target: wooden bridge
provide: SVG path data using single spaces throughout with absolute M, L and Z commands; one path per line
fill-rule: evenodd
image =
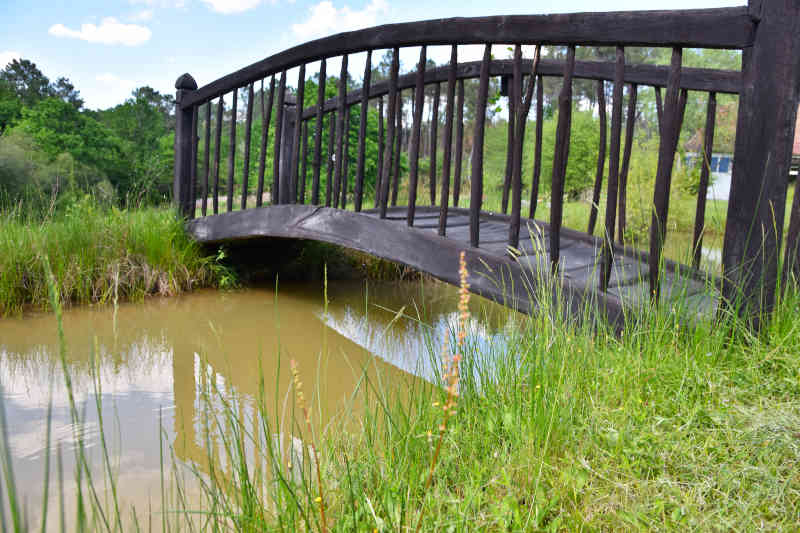
M 650 301 L 681 302 L 700 314 L 731 305 L 756 327 L 774 305 L 800 76 L 800 4 L 787 0 L 752 0 L 748 6 L 735 8 L 444 19 L 382 26 L 319 39 L 276 54 L 198 89 L 190 74 L 178 78 L 174 198 L 192 236 L 208 244 L 263 238 L 311 239 L 342 245 L 411 266 L 455 284 L 458 253 L 467 251 L 472 290 L 528 312 L 542 289 L 559 292 L 572 310 L 593 304 L 614 320 Z M 703 92 L 707 102 L 704 150 L 706 163 L 712 154 L 717 93 L 738 94 L 738 122 L 720 279 L 713 279 L 699 270 L 710 165 L 702 165 L 694 228 L 692 266 L 678 264 L 663 258 L 673 166 L 689 91 Z M 562 227 L 575 79 L 595 80 L 600 130 L 597 166 L 586 232 Z M 636 119 L 636 95 L 643 90 L 655 91 L 659 141 L 648 251 L 625 246 L 627 176 Z M 484 211 L 484 146 L 490 79 L 499 76 L 503 94 L 509 98 L 507 161 L 500 214 Z M 550 212 L 548 222 L 535 220 L 542 170 L 544 105 L 543 77 L 561 77 L 552 171 L 549 176 Z M 683 48 L 742 49 L 742 71 L 683 68 Z M 795 195 L 785 252 L 784 275 L 800 274 L 800 195 Z M 465 80 L 477 79 L 468 180 L 462 177 L 465 131 Z M 626 64 L 625 48 L 638 46 L 671 48 L 671 65 Z M 523 149 L 527 126 L 535 127 L 534 157 L 527 217 L 523 216 Z M 578 47 L 614 47 L 615 61 L 576 61 Z M 373 51 L 392 50 L 388 79 L 373 81 Z M 420 47 L 416 71 L 400 76 L 400 48 Z M 428 48 L 449 45 L 449 65 L 426 69 Z M 361 87 L 352 87 L 348 58 L 367 53 Z M 335 97 L 326 99 L 326 66 L 333 59 L 341 62 Z M 459 63 L 459 45 L 483 45 L 483 60 Z M 225 104 L 230 103 L 226 175 L 220 172 Z M 420 145 L 429 143 L 428 192 L 421 192 Z M 542 58 L 542 46 L 565 46 L 564 61 Z M 423 138 L 426 86 L 433 86 L 427 139 Z M 358 134 L 350 156 L 350 110 L 358 109 Z M 306 68 L 317 69 L 315 101 L 306 91 Z M 404 132 L 409 133 L 407 176 L 403 176 L 400 154 Z M 236 168 L 237 130 L 244 126 L 243 164 Z M 496 60 L 491 52 L 510 42 L 514 59 Z M 406 89 L 414 91 L 412 113 L 403 112 L 401 94 Z M 378 145 L 378 169 L 367 167 L 369 144 Z M 603 238 L 594 236 L 600 205 L 605 205 Z M 377 132 L 368 128 L 369 112 L 377 116 Z M 238 108 L 239 91 L 246 91 L 244 110 Z M 254 109 L 260 108 L 260 128 L 254 128 Z M 628 100 L 623 141 L 623 99 Z M 441 175 L 436 164 L 439 145 L 442 151 Z M 459 196 L 462 188 L 470 190 L 467 203 Z M 443 122 L 438 118 L 444 88 Z M 291 77 L 296 79 L 294 91 L 286 89 Z M 603 185 L 608 150 L 608 179 Z M 405 195 L 408 205 L 396 205 Z M 531 50 L 524 59 L 523 44 Z

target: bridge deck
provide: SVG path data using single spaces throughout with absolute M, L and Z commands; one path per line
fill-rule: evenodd
M 405 264 L 450 283 L 457 283 L 457 257 L 461 250 L 466 251 L 471 275 L 470 281 L 473 291 L 527 312 L 533 302 L 530 293 L 544 279 L 551 279 L 549 254 L 549 226 L 543 222 L 524 219 L 518 255 L 507 248 L 508 216 L 482 212 L 480 224 L 480 247 L 472 248 L 469 244 L 469 210 L 456 208 L 449 211 L 445 238 L 438 236 L 439 208 L 417 207 L 414 228 L 407 226 L 406 207 L 389 208 L 386 219 L 381 220 L 377 211 L 369 210 L 359 213 L 306 205 L 281 205 L 222 214 L 194 220 L 189 223 L 189 231 L 199 242 L 218 243 L 272 237 L 317 240 L 342 245 Z M 609 290 L 604 293 L 597 291 L 601 239 L 573 230 L 562 228 L 559 269 L 562 294 L 568 296 L 572 307 L 581 307 L 588 299 L 598 302 L 612 320 L 619 320 L 623 313 L 649 302 L 649 289 L 647 256 L 629 249 L 616 248 Z M 677 305 L 693 314 L 710 315 L 717 306 L 716 290 L 708 290 L 710 282 L 701 273 L 666 260 L 660 296 L 665 304 Z

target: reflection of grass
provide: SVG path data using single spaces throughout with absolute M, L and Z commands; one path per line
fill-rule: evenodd
M 261 530 L 322 530 L 315 467 L 320 467 L 328 523 L 334 531 L 406 531 L 422 519 L 421 531 L 476 531 L 686 529 L 797 529 L 800 525 L 800 487 L 797 433 L 800 422 L 800 333 L 796 318 L 800 294 L 790 289 L 761 337 L 752 337 L 730 318 L 700 323 L 688 330 L 675 310 L 651 310 L 617 336 L 601 324 L 567 322 L 553 309 L 517 320 L 517 327 L 507 330 L 508 342 L 477 350 L 473 338 L 465 338 L 459 375 L 457 415 L 449 419 L 429 488 L 425 484 L 437 446 L 429 431 L 440 426 L 446 390 L 417 383 L 392 385 L 366 374 L 354 395 L 365 397 L 367 406 L 354 424 L 338 424 L 317 435 L 309 435 L 299 412 L 288 431 L 266 414 L 269 400 L 261 391 L 251 410 L 244 410 L 237 394 L 208 382 L 200 399 L 207 463 L 191 465 L 194 475 L 184 480 L 173 453 L 165 449 L 163 515 L 147 516 L 142 509 L 126 530 L 161 520 L 173 531 Z M 115 498 L 98 497 L 98 486 L 113 486 L 113 468 L 105 468 L 102 479 L 91 479 L 80 445 L 76 448 L 79 505 L 86 528 L 116 531 L 132 510 L 115 508 Z M 14 526 L 26 521 L 6 458 L 5 495 Z M 287 431 L 301 442 L 318 442 L 319 461 L 303 444 L 286 450 L 277 434 Z M 4 453 L 7 458 L 9 429 L 3 427 Z M 202 496 L 194 501 L 185 497 L 196 489 Z M 28 505 L 35 515 L 48 511 Z

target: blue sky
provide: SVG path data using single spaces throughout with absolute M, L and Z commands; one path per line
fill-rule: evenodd
M 107 108 L 123 101 L 136 86 L 149 85 L 163 92 L 172 92 L 175 79 L 183 72 L 190 72 L 200 85 L 291 46 L 333 33 L 388 23 L 447 17 L 568 12 L 603 10 L 703 8 L 741 5 L 743 0 L 680 0 L 645 2 L 633 0 L 608 0 L 602 3 L 588 0 L 513 0 L 473 2 L 462 0 L 235 0 L 0 0 L 0 63 L 4 65 L 13 58 L 21 57 L 32 60 L 52 79 L 67 76 L 81 92 L 88 108 Z M 363 60 L 357 57 L 350 60 L 350 72 L 357 80 L 363 70 Z M 413 65 L 415 52 L 409 49 L 400 59 L 408 65 Z M 444 51 L 432 51 L 433 58 L 444 62 L 450 56 Z M 338 72 L 338 66 L 329 63 L 329 72 Z M 465 59 L 474 54 L 466 50 Z

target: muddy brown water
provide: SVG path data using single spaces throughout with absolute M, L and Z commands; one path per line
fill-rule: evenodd
M 76 431 L 80 429 L 94 477 L 103 480 L 102 444 L 97 405 L 101 407 L 105 441 L 120 492 L 120 504 L 141 510 L 160 508 L 161 444 L 183 464 L 207 464 L 201 396 L 204 390 L 240 399 L 242 412 L 253 412 L 261 380 L 269 416 L 277 435 L 292 429 L 289 359 L 296 360 L 317 429 L 331 432 L 352 422 L 362 407 L 355 391 L 364 386 L 364 376 L 388 386 L 402 386 L 412 380 L 431 378 L 432 352 L 438 354 L 456 322 L 457 289 L 437 282 L 347 282 L 329 283 L 327 313 L 321 284 L 284 284 L 279 288 L 255 288 L 233 292 L 201 291 L 173 298 L 98 308 L 75 308 L 64 313 L 66 359 L 77 409 L 84 420 L 79 428 L 73 425 L 60 357 L 56 321 L 51 313 L 0 319 L 0 380 L 16 486 L 34 524 L 38 522 L 42 498 L 48 403 L 52 397 L 51 479 L 55 480 L 55 450 L 60 446 L 64 460 L 65 493 L 68 503 L 74 491 Z M 479 342 L 494 346 L 502 344 L 511 313 L 475 296 L 470 334 Z M 51 503 L 59 488 L 51 484 Z M 49 524 L 56 525 L 51 511 Z

